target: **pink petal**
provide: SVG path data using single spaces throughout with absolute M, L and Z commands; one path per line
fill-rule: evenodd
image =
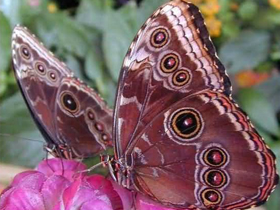
M 78 209 L 82 208 L 84 204 L 85 205 L 90 202 L 94 206 L 95 206 L 95 202 L 100 203 L 100 202 L 104 203 L 102 205 L 106 206 L 111 210 L 112 210 L 112 206 L 110 200 L 107 195 L 104 194 L 98 190 L 91 187 L 84 179 L 80 178 L 79 178 L 68 188 L 64 191 L 63 200 L 63 207 L 64 205 L 66 210 L 69 210 L 73 208 L 73 206 Z
M 97 189 L 98 190 L 100 194 L 107 194 L 105 195 L 109 198 L 112 205 L 114 209 L 116 209 L 123 208 L 122 201 L 118 193 L 114 188 L 111 181 L 100 175 L 93 175 L 85 178 L 85 182 L 89 184 L 93 189 Z
M 112 184 L 114 189 L 118 194 L 120 197 L 122 201 L 123 209 L 132 209 L 133 205 L 134 205 L 133 202 L 133 194 L 132 192 L 117 184 L 116 182 L 112 181 Z
M 53 158 L 53 159 L 44 160 L 38 165 L 37 170 L 43 173 L 47 176 L 50 176 L 54 174 L 59 175 L 61 175 L 68 179 L 68 180 L 73 181 L 73 177 L 75 177 L 75 175 L 79 176 L 82 174 L 78 172 L 81 171 L 86 170 L 86 165 L 80 162 L 79 162 L 72 160 L 66 160 L 57 158 Z
M 101 200 L 95 200 L 93 201 L 89 201 L 83 204 L 82 208 L 80 209 L 83 210 L 113 210 L 112 205 L 108 204 L 105 202 Z
M 6 195 L 1 196 L 0 209 L 10 209 L 17 210 L 15 209 L 26 210 L 45 210 L 43 199 L 41 195 L 35 190 L 23 188 L 13 188 L 9 190 L 13 191 L 9 193 L 9 196 L 4 196 Z
M 63 191 L 70 185 L 70 181 L 65 178 L 62 176 L 53 175 L 46 180 L 42 188 L 41 193 L 44 199 L 44 204 L 45 202 L 46 209 L 50 210 L 53 209 L 56 204 L 59 203 Z
M 23 188 L 27 188 L 32 189 L 36 191 L 40 191 L 42 187 L 44 182 L 45 182 L 47 177 L 43 174 L 39 172 L 35 171 L 27 171 L 16 175 L 11 185 L 11 187 L 15 187 L 14 186 Z

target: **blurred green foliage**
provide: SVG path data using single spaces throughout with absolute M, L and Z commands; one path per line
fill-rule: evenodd
M 11 65 L 11 51 L 10 44 L 12 28 L 18 23 L 26 26 L 50 49 L 74 71 L 76 75 L 98 91 L 108 103 L 113 108 L 117 81 L 124 56 L 133 38 L 140 27 L 158 6 L 162 4 L 167 0 L 143 0 L 139 6 L 132 0 L 123 6 L 116 9 L 114 0 L 81 0 L 77 7 L 60 10 L 55 2 L 44 0 L 1 0 L 0 5 L 0 137 L 0 162 L 4 162 L 32 167 L 46 154 L 42 152 L 43 140 L 32 120 L 16 84 Z M 275 0 L 191 0 L 200 7 L 222 61 L 225 65 L 233 82 L 234 96 L 250 117 L 279 159 L 280 155 L 280 128 L 279 124 L 280 112 L 280 78 L 279 74 L 280 60 L 280 5 Z M 280 191 L 278 187 L 267 205 L 270 210 L 279 209 L 280 203 L 279 197 Z

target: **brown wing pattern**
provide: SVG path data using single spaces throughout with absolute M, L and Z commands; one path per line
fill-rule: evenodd
M 44 136 L 48 144 L 48 148 L 53 151 L 55 155 L 67 158 L 82 158 L 96 155 L 108 145 L 111 145 L 111 135 L 112 111 L 108 108 L 100 97 L 91 89 L 82 82 L 74 77 L 72 73 L 65 64 L 60 61 L 51 53 L 24 27 L 18 26 L 13 30 L 12 41 L 13 65 L 19 86 L 30 111 L 38 127 Z
M 123 167 L 129 172 L 126 178 L 132 183 L 128 188 L 135 189 L 166 205 L 179 208 L 220 209 L 243 209 L 262 204 L 266 200 L 278 181 L 275 166 L 275 156 L 267 147 L 245 114 L 231 98 L 231 87 L 229 79 L 222 64 L 219 60 L 199 10 L 193 4 L 180 0 L 173 0 L 159 8 L 146 22 L 136 36 L 125 58 L 120 78 L 115 110 L 113 135 L 115 143 L 116 158 L 125 163 Z

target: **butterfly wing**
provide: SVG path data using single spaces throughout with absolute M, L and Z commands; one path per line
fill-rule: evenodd
M 72 76 L 74 75 L 67 66 L 59 60 L 50 52 L 25 28 L 20 26 L 16 26 L 13 32 L 12 39 L 13 65 L 18 84 L 28 107 L 37 125 L 48 144 L 48 148 L 52 150 L 58 156 L 63 156 L 66 158 L 73 158 L 77 157 L 82 158 L 96 155 L 108 145 L 110 145 L 111 137 L 112 112 L 95 92 L 78 79 Z M 94 125 L 98 125 L 100 129 L 96 129 Z
M 179 208 L 222 209 L 242 209 L 263 203 L 268 197 L 278 181 L 275 166 L 275 158 L 273 154 L 267 147 L 244 113 L 234 102 L 231 97 L 231 87 L 229 79 L 222 64 L 219 60 L 199 10 L 193 4 L 178 0 L 174 0 L 159 8 L 146 22 L 136 36 L 125 58 L 120 78 L 114 116 L 114 125 L 113 134 L 117 159 L 124 163 L 126 169 L 129 173 L 128 178 L 132 185 L 127 187 L 137 190 L 166 205 Z

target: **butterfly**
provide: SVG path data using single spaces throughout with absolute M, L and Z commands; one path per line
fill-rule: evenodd
M 62 157 L 67 159 L 92 157 L 112 145 L 112 110 L 108 108 L 102 98 L 92 89 L 79 79 L 73 76 L 72 72 L 64 63 L 59 60 L 48 50 L 38 40 L 27 28 L 20 26 L 16 26 L 13 31 L 12 36 L 12 61 L 15 74 L 20 89 L 31 114 L 47 143 L 46 149 L 55 156 Z
M 245 209 L 263 204 L 278 183 L 279 178 L 276 171 L 275 156 L 258 133 L 243 110 L 236 103 L 232 98 L 232 90 L 231 83 L 224 67 L 220 61 L 210 37 L 199 9 L 194 5 L 184 0 L 172 0 L 155 11 L 138 32 L 126 54 L 120 74 L 113 118 L 113 138 L 115 154 L 114 160 L 107 162 L 113 167 L 112 176 L 119 184 L 131 190 L 139 192 L 160 203 L 169 207 L 184 209 Z

